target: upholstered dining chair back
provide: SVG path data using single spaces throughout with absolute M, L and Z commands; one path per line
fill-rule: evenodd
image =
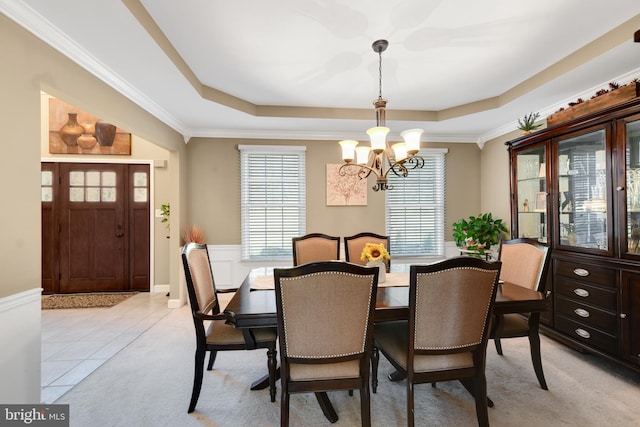
M 344 237 L 345 253 L 345 261 L 361 265 L 366 265 L 367 261 L 365 260 L 361 260 L 361 255 L 366 243 L 383 244 L 390 254 L 390 236 L 385 236 L 370 232 L 363 232 L 355 235 Z M 387 272 L 390 272 L 390 259 L 384 260 Z
M 499 258 L 502 262 L 501 279 L 533 290 L 544 291 L 546 273 L 549 264 L 548 247 L 538 243 L 534 240 L 528 239 L 514 239 L 500 242 Z
M 369 365 L 373 334 L 373 322 L 379 270 L 342 262 L 325 261 L 306 264 L 289 269 L 274 269 L 280 353 L 280 365 L 282 385 L 281 425 L 288 425 L 289 397 L 290 393 L 315 392 L 344 389 L 360 389 L 362 425 L 370 425 Z
M 311 262 L 333 260 L 340 260 L 340 238 L 320 233 L 311 233 L 306 235 L 292 239 L 293 251 L 293 265 L 296 266 Z
M 218 314 L 220 312 L 213 275 L 211 269 L 207 246 L 204 244 L 191 243 L 185 246 L 183 254 L 184 266 L 187 283 L 187 288 L 190 306 L 196 323 L 196 329 L 200 331 L 200 327 L 204 334 L 204 328 L 202 320 L 196 315 L 197 313 L 210 314 Z
M 409 334 L 410 344 L 416 353 L 414 368 L 420 369 L 420 354 L 430 354 L 444 352 L 460 353 L 464 350 L 472 353 L 487 340 L 489 318 L 495 299 L 500 264 L 487 265 L 455 259 L 443 265 L 430 267 L 412 266 L 410 276 L 410 307 Z

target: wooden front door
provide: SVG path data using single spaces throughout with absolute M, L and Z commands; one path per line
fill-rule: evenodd
M 45 293 L 145 290 L 149 290 L 149 208 L 149 165 L 64 163 L 43 165 L 43 170 L 53 170 L 52 200 L 45 202 L 43 197 L 43 286 Z

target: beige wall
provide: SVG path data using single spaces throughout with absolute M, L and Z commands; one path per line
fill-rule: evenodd
M 209 243 L 219 245 L 236 245 L 241 243 L 240 228 L 240 158 L 237 146 L 242 144 L 253 145 L 291 145 L 306 146 L 307 192 L 307 232 L 321 232 L 332 235 L 345 236 L 364 231 L 385 233 L 385 193 L 369 190 L 367 206 L 341 207 L 326 207 L 326 163 L 341 163 L 341 153 L 337 141 L 297 141 L 194 138 L 188 143 L 187 178 L 189 223 L 196 224 L 202 228 Z M 477 145 L 465 143 L 426 143 L 424 148 L 447 148 L 446 162 L 447 166 L 446 185 L 446 240 L 451 240 L 451 224 L 459 218 L 478 213 L 481 205 L 480 178 L 480 150 Z M 371 176 L 369 188 L 373 183 Z
M 31 289 L 40 287 L 40 220 L 39 173 L 41 153 L 41 91 L 47 92 L 111 122 L 154 144 L 176 152 L 186 153 L 183 137 L 165 125 L 99 80 L 4 16 L 0 14 L 0 56 L 6 66 L 0 67 L 0 127 L 3 133 L 2 143 L 3 153 L 0 157 L 0 180 L 2 187 L 3 208 L 0 212 L 0 233 L 3 237 L 0 256 L 4 261 L 0 270 L 0 297 Z M 180 195 L 174 191 L 171 197 L 179 201 Z

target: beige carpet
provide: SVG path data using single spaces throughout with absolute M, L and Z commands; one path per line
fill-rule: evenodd
M 128 292 L 126 293 L 90 293 L 68 294 L 62 294 L 46 295 L 42 297 L 42 309 L 67 309 L 90 308 L 105 308 L 112 307 L 136 294 L 135 292 Z
M 278 400 L 271 404 L 267 390 L 249 391 L 250 383 L 267 372 L 266 350 L 223 352 L 218 355 L 213 371 L 205 372 L 201 396 L 194 414 L 187 414 L 193 375 L 194 338 L 193 325 L 189 309 L 185 306 L 170 313 L 62 397 L 55 403 L 70 404 L 70 425 L 80 427 L 89 425 L 110 426 L 279 426 L 280 407 L 278 383 Z M 540 389 L 531 364 L 527 339 L 512 339 L 503 341 L 504 356 L 498 356 L 492 344 L 488 352 L 487 368 L 488 392 L 496 406 L 489 409 L 490 425 L 499 427 L 570 426 L 592 427 L 608 426 L 625 427 L 638 426 L 640 418 L 640 376 L 631 374 L 595 357 L 578 353 L 543 336 L 542 341 L 543 362 L 549 391 Z M 428 384 L 416 386 L 416 426 L 477 426 L 473 400 L 458 382 L 441 383 L 434 389 Z M 385 358 L 381 357 L 379 390 L 371 399 L 372 426 L 406 426 L 406 382 L 392 383 L 384 377 L 393 370 Z M 312 394 L 294 395 L 291 400 L 291 426 L 329 426 Z M 360 426 L 358 393 L 349 397 L 347 392 L 329 392 L 340 419 L 335 426 Z

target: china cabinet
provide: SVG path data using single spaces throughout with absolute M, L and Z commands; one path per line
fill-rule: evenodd
M 541 320 L 545 333 L 577 349 L 600 355 L 640 373 L 640 98 L 573 119 L 508 142 L 511 174 L 511 237 L 535 238 L 551 247 L 551 268 L 546 289 L 551 300 L 551 312 Z

